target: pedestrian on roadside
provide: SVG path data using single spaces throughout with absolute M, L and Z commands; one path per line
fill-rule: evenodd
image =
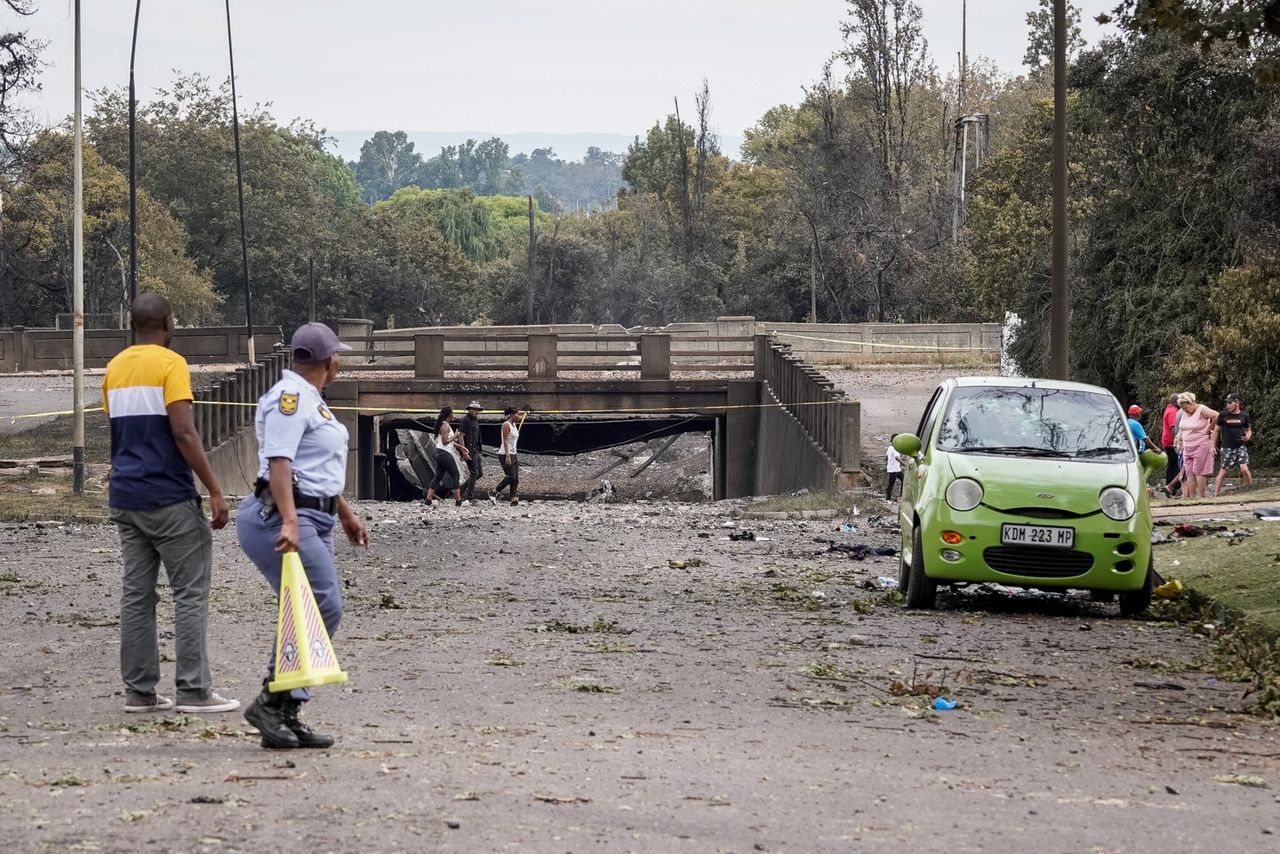
M 1128 416 L 1127 421 L 1127 425 L 1139 453 L 1147 449 L 1149 445 L 1149 440 L 1146 432 L 1139 419 L 1143 413 L 1142 408 L 1137 405 L 1129 405 L 1127 412 Z
M 490 495 L 490 501 L 496 504 L 498 496 L 505 487 L 510 487 L 510 506 L 518 506 L 519 470 L 518 445 L 521 425 L 524 417 L 524 410 L 517 407 L 507 407 L 504 411 L 505 419 L 501 428 L 501 442 L 499 453 L 504 476 Z
M 1164 476 L 1164 492 L 1171 497 L 1181 489 L 1179 474 L 1181 469 L 1179 455 L 1175 446 L 1176 430 L 1179 415 L 1178 402 L 1178 394 L 1170 394 L 1162 415 L 1161 445 L 1167 461 Z
M 449 421 L 453 414 L 452 407 L 447 406 L 442 408 L 435 422 L 436 439 L 433 454 L 435 474 L 426 492 L 425 501 L 431 507 L 440 492 L 451 491 L 457 507 L 462 505 L 461 488 L 463 481 L 459 464 L 458 449 L 452 446 L 461 440 L 461 434 L 454 430 Z
M 291 340 L 292 362 L 279 381 L 259 399 L 255 420 L 259 467 L 253 495 L 242 502 L 235 521 L 241 548 L 280 597 L 283 553 L 298 552 L 326 631 L 331 639 L 339 626 L 343 610 L 342 595 L 334 560 L 333 529 L 336 521 L 353 545 L 368 546 L 368 531 L 344 497 L 349 432 L 327 407 L 321 391 L 336 378 L 340 367 L 338 353 L 349 349 L 326 324 L 312 322 L 297 328 Z M 261 732 L 263 748 L 328 748 L 335 742 L 332 736 L 315 732 L 299 718 L 302 704 L 311 698 L 307 687 L 275 693 L 268 688 L 275 675 L 275 642 L 261 692 L 244 713 L 245 719 Z
M 183 357 L 171 349 L 174 325 L 169 302 L 159 294 L 145 291 L 134 298 L 130 322 L 137 341 L 109 361 L 102 384 L 103 408 L 109 417 L 111 434 L 111 470 L 109 478 L 109 514 L 120 536 L 123 566 L 120 608 L 120 667 L 125 689 L 125 713 L 176 710 L 183 713 L 226 712 L 239 708 L 239 700 L 224 698 L 213 691 L 207 644 L 208 609 L 212 575 L 212 532 L 225 526 L 230 515 L 219 484 L 204 453 L 202 438 L 195 428 L 189 367 Z M 176 701 L 157 692 L 160 664 L 156 619 L 157 585 L 160 564 L 164 563 L 174 604 Z M 193 478 L 194 471 L 208 491 L 212 519 L 206 520 Z
M 886 496 L 885 500 L 890 503 L 893 498 L 893 490 L 896 482 L 899 486 L 900 495 L 903 482 L 902 459 L 900 454 L 893 448 L 892 441 L 898 434 L 891 434 L 890 443 L 887 448 L 886 457 L 886 469 L 887 477 Z
M 1187 498 L 1207 497 L 1207 479 L 1213 472 L 1218 430 L 1218 412 L 1198 402 L 1194 393 L 1187 391 L 1179 394 L 1179 406 L 1183 413 L 1176 440 L 1183 454 L 1183 496 Z
M 1220 468 L 1215 481 L 1213 495 L 1220 495 L 1226 474 L 1231 468 L 1239 468 L 1245 487 L 1252 486 L 1253 480 L 1249 465 L 1250 460 L 1247 444 L 1253 437 L 1252 425 L 1249 414 L 1241 408 L 1242 404 L 1239 395 L 1232 393 L 1225 398 L 1225 411 L 1219 414 L 1218 423 L 1221 439 Z
M 476 483 L 483 475 L 481 430 L 479 416 L 483 410 L 479 402 L 474 400 L 468 404 L 467 413 L 461 420 L 460 429 L 465 445 L 466 453 L 464 457 L 468 471 L 468 477 L 462 489 L 463 500 L 473 503 Z

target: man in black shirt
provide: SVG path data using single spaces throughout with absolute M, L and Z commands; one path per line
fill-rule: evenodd
M 1225 411 L 1221 412 L 1218 419 L 1221 441 L 1221 467 L 1216 477 L 1213 495 L 1220 495 L 1226 474 L 1229 469 L 1238 467 L 1246 487 L 1252 485 L 1253 480 L 1249 465 L 1249 456 L 1247 444 L 1252 438 L 1253 433 L 1249 414 L 1242 410 L 1240 398 L 1237 394 L 1229 394 L 1226 399 Z
M 466 460 L 469 474 L 468 478 L 462 488 L 462 498 L 469 502 L 474 500 L 475 483 L 483 476 L 481 434 L 479 418 L 482 409 L 479 401 L 472 401 L 468 406 L 466 415 L 461 419 L 460 430 L 464 437 L 467 456 Z

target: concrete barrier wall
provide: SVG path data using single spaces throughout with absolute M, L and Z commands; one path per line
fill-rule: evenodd
M 211 468 L 225 495 L 243 497 L 252 493 L 257 474 L 257 444 L 253 424 L 244 427 L 234 436 L 207 453 Z M 197 477 L 197 485 L 202 494 L 208 494 Z
M 72 332 L 67 330 L 16 328 L 0 330 L 0 372 L 69 370 L 72 366 Z M 220 364 L 246 361 L 248 355 L 247 336 L 243 327 L 207 327 L 175 330 L 173 348 L 193 364 Z M 84 334 L 85 367 L 100 368 L 128 345 L 128 332 L 121 330 L 86 330 Z M 280 327 L 258 326 L 253 330 L 257 354 L 269 352 L 273 346 L 283 340 Z
M 790 412 L 776 405 L 778 401 L 766 384 L 761 385 L 762 404 L 766 406 L 760 410 L 755 467 L 755 495 L 769 495 L 789 493 L 804 489 L 816 492 L 835 492 L 843 486 L 841 466 L 819 449 L 802 425 Z
M 811 362 L 835 359 L 842 361 L 919 361 L 923 355 L 933 362 L 977 358 L 998 361 L 1001 350 L 1001 325 L 997 323 L 909 324 L 892 323 L 821 324 L 757 322 L 761 334 L 772 334 L 791 346 L 793 352 Z

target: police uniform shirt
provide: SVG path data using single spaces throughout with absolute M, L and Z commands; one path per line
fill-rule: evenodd
M 318 497 L 330 497 L 342 494 L 345 484 L 349 433 L 326 405 L 318 389 L 292 370 L 284 370 L 280 380 L 259 401 L 255 422 L 258 445 L 259 479 L 269 479 L 269 459 L 276 457 L 291 459 L 299 494 Z

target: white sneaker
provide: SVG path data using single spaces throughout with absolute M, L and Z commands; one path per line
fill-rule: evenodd
M 125 713 L 145 713 L 171 710 L 174 706 L 174 701 L 170 698 L 157 694 L 149 698 L 127 698 L 124 709 Z
M 200 700 L 191 700 L 181 701 L 174 707 L 176 712 L 185 713 L 217 713 L 234 711 L 240 708 L 240 702 L 235 699 L 228 699 L 212 692 L 208 697 Z

